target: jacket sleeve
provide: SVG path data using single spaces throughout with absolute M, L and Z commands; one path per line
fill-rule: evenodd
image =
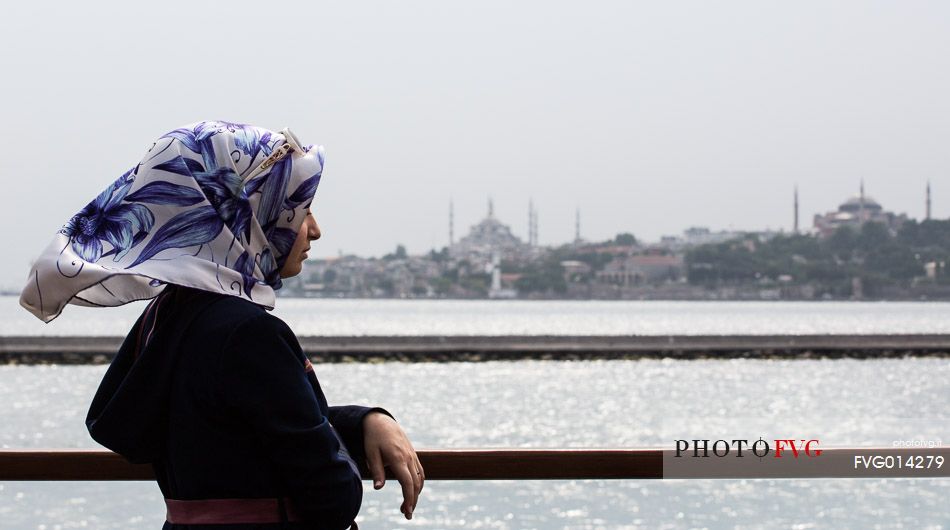
M 364 439 L 363 419 L 371 412 L 381 412 L 394 419 L 393 415 L 388 411 L 380 407 L 370 407 L 355 405 L 346 405 L 342 406 L 330 406 L 328 414 L 330 421 L 340 435 L 351 456 L 358 466 L 360 473 L 369 477 L 369 471 L 366 459 Z
M 299 345 L 291 330 L 280 320 L 268 314 L 259 314 L 237 325 L 222 349 L 216 384 L 218 394 L 225 411 L 243 421 L 259 440 L 266 457 L 273 462 L 288 489 L 288 494 L 305 521 L 320 521 L 328 529 L 345 529 L 356 516 L 362 502 L 362 483 L 358 471 L 348 457 L 327 417 L 323 416 L 315 390 L 307 378 Z

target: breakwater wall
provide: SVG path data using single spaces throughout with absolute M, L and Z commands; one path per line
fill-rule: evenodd
M 300 336 L 298 342 L 311 359 L 322 362 L 457 361 L 541 359 L 561 360 L 665 358 L 682 359 L 717 359 L 740 358 L 767 359 L 851 358 L 872 359 L 912 356 L 950 357 L 950 334 L 911 334 L 907 335 L 769 335 L 567 336 Z M 121 337 L 71 336 L 0 336 L 0 363 L 31 364 L 103 364 L 109 362 L 123 341 Z

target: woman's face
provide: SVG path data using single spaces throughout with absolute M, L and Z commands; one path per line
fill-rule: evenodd
M 280 272 L 280 277 L 285 278 L 294 276 L 300 273 L 302 269 L 303 262 L 307 257 L 307 252 L 310 248 L 310 241 L 321 238 L 321 231 L 310 209 L 306 209 L 306 217 L 298 233 L 293 246 L 288 255 L 284 265 Z

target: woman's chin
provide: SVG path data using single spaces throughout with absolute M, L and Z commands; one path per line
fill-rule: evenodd
M 280 275 L 281 279 L 292 277 L 298 275 L 302 270 L 302 262 L 301 262 L 295 266 L 286 266 L 281 270 Z

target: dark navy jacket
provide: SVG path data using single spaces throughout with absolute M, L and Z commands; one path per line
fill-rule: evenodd
M 307 523 L 260 525 L 174 525 L 166 522 L 164 529 L 214 528 L 218 530 L 266 528 L 346 529 L 359 510 L 362 498 L 361 473 L 367 473 L 361 424 L 364 416 L 372 411 L 389 412 L 377 407 L 329 406 L 311 366 L 289 326 L 259 306 L 238 297 L 169 285 L 145 310 L 125 340 L 94 397 L 86 422 L 93 439 L 135 463 L 152 463 L 159 486 L 166 498 L 183 500 L 237 498 L 289 497 Z

